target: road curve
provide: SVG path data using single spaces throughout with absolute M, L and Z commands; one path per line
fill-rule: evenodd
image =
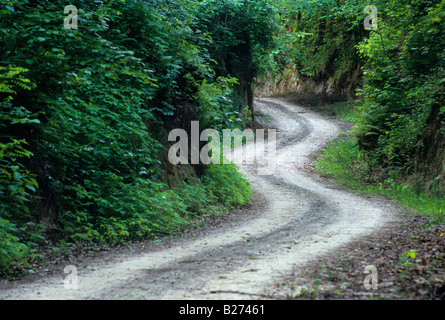
M 253 188 L 265 201 L 265 207 L 230 223 L 200 235 L 172 241 L 169 246 L 148 251 L 141 254 L 127 255 L 120 261 L 77 270 L 77 290 L 67 290 L 64 285 L 65 274 L 61 271 L 59 276 L 37 280 L 31 283 L 18 284 L 12 288 L 0 290 L 0 299 L 251 299 L 262 298 L 277 278 L 359 237 L 367 235 L 380 228 L 393 219 L 390 211 L 366 198 L 328 186 L 303 169 L 310 155 L 334 139 L 339 133 L 339 128 L 331 121 L 315 113 L 281 99 L 269 99 L 256 100 L 256 110 L 265 116 L 269 127 L 277 129 L 276 169 L 274 175 L 260 176 L 255 166 L 239 165 L 240 169 L 251 183 Z M 244 148 L 244 154 L 253 155 L 254 142 L 249 142 Z M 243 147 L 235 149 L 235 157 L 242 155 Z

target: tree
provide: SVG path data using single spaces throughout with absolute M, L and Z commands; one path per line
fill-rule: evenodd
M 217 76 L 227 77 L 229 76 L 237 78 L 239 82 L 235 92 L 244 104 L 248 106 L 253 118 L 253 79 L 261 73 L 261 60 L 267 58 L 271 49 L 275 46 L 274 37 L 278 26 L 277 14 L 272 4 L 266 0 L 206 0 L 201 2 L 198 8 L 197 19 L 200 31 L 210 36 L 210 41 L 204 44 L 209 53 L 211 58 L 215 60 L 213 67 Z

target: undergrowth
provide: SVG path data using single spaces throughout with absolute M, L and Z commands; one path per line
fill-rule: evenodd
M 415 183 L 407 183 L 402 176 L 390 172 L 383 174 L 379 171 L 377 163 L 365 155 L 358 146 L 357 139 L 351 131 L 340 136 L 328 146 L 317 160 L 315 164 L 315 169 L 318 174 L 332 179 L 341 186 L 346 187 L 359 193 L 374 194 L 379 194 L 394 199 L 397 203 L 406 208 L 421 214 L 429 215 L 435 223 L 443 223 L 445 210 L 445 190 L 435 189 L 430 192 L 426 192 L 423 188 Z M 340 114 L 342 119 L 353 119 L 355 111 L 352 109 L 346 110 L 342 107 Z
M 190 225 L 195 217 L 209 215 L 221 208 L 241 205 L 249 200 L 248 185 L 232 165 L 210 167 L 201 180 L 173 189 L 161 182 L 166 174 L 162 162 L 168 132 L 174 128 L 187 129 L 191 119 L 199 119 L 203 129 L 213 128 L 218 130 L 242 128 L 249 119 L 248 101 L 243 92 L 249 88 L 241 86 L 263 69 L 260 64 L 274 47 L 272 40 L 278 19 L 272 6 L 265 0 L 243 2 L 236 0 L 222 4 L 218 1 L 179 0 L 141 1 L 137 0 L 71 1 L 77 14 L 66 15 L 63 10 L 67 4 L 62 1 L 46 0 L 36 1 L 19 0 L 0 3 L 0 194 L 0 274 L 10 274 L 16 265 L 33 261 L 41 247 L 59 243 L 65 247 L 72 243 L 113 245 L 129 241 L 137 241 L 176 232 Z M 67 28 L 64 22 L 70 22 L 73 28 Z M 69 18 L 78 14 L 80 19 Z
M 138 207 L 132 216 L 125 218 L 108 217 L 105 221 L 97 221 L 93 224 L 86 215 L 82 216 L 79 211 L 74 220 L 70 214 L 64 214 L 65 223 L 64 238 L 45 244 L 50 246 L 49 250 L 57 252 L 74 245 L 110 245 L 143 240 L 162 235 L 171 235 L 198 224 L 210 216 L 221 214 L 235 208 L 241 207 L 251 202 L 251 191 L 249 183 L 242 174 L 237 171 L 237 167 L 233 164 L 210 165 L 201 179 L 196 178 L 188 183 L 182 182 L 177 188 L 168 188 L 162 184 L 150 184 L 151 192 L 147 187 L 145 195 L 141 190 L 127 190 L 132 197 L 143 197 L 146 201 L 144 208 Z M 36 259 L 43 259 L 42 247 L 38 248 L 39 238 L 24 244 L 16 235 L 25 229 L 4 219 L 0 219 L 0 275 L 9 277 L 21 272 L 22 268 Z M 128 206 L 134 206 L 136 202 L 132 201 Z

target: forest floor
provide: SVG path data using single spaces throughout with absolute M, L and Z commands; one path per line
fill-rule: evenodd
M 321 300 L 445 300 L 445 242 L 443 233 L 444 226 L 430 225 L 431 219 L 425 216 L 410 214 L 404 216 L 371 235 L 361 238 L 306 265 L 295 269 L 293 273 L 287 275 L 275 283 L 275 288 L 271 288 L 268 294 L 276 299 Z M 372 266 L 376 268 L 373 272 L 376 276 L 376 287 L 366 290 L 364 283 L 372 284 L 372 280 L 365 278 L 372 273 L 365 274 L 365 266 Z
M 256 165 L 238 165 L 252 185 L 255 196 L 250 206 L 230 213 L 208 219 L 204 225 L 177 236 L 111 248 L 103 246 L 84 251 L 80 248 L 68 248 L 61 259 L 59 251 L 56 259 L 29 266 L 32 274 L 16 281 L 8 280 L 0 282 L 0 299 L 192 299 L 417 299 L 439 299 L 444 297 L 444 242 L 443 229 L 439 226 L 427 226 L 428 218 L 409 214 L 383 197 L 358 195 L 338 187 L 315 174 L 312 169 L 312 156 L 338 135 L 347 125 L 281 99 L 260 99 L 256 104 L 260 126 L 277 129 L 275 170 L 269 175 L 259 175 Z M 378 288 L 366 290 L 364 268 L 370 265 L 376 266 Z M 234 150 L 235 160 L 255 156 L 255 144 L 251 142 Z M 64 282 L 68 275 L 63 271 L 66 265 L 75 266 L 77 290 L 68 290 Z M 269 133 L 268 143 L 273 143 Z

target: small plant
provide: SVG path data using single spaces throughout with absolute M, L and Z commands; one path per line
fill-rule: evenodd
M 218 200 L 218 201 L 227 206 L 239 207 L 249 203 L 252 195 L 249 183 L 242 174 L 238 172 L 236 166 L 233 164 L 218 164 L 220 165 L 211 164 L 208 168 L 204 177 L 202 178 L 204 183 L 208 189 Z
M 413 264 L 412 260 L 413 261 L 414 261 L 416 257 L 416 250 L 408 250 L 410 251 L 403 252 L 400 256 L 400 261 L 402 262 L 402 266 L 406 268 L 410 268 Z
M 405 252 L 404 252 L 400 255 L 399 259 L 401 262 L 401 267 L 403 268 L 403 272 L 401 273 L 400 277 L 403 278 L 407 277 L 407 272 L 411 271 L 414 267 L 414 263 L 416 256 L 416 250 L 409 250 Z

